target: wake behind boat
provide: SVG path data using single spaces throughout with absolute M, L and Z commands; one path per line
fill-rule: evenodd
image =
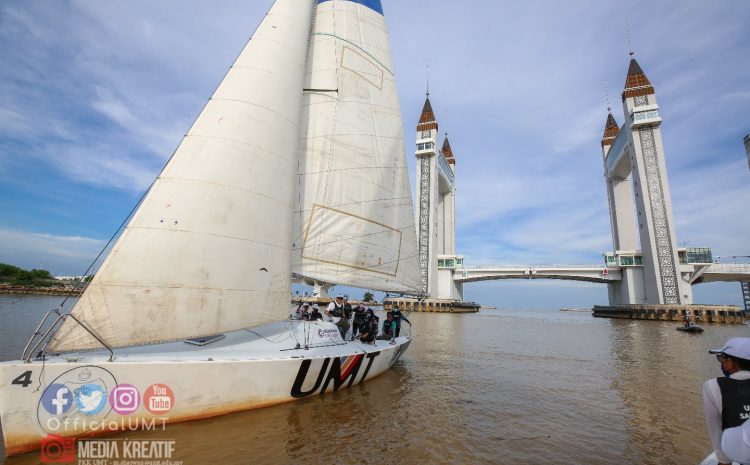
M 407 335 L 372 344 L 344 341 L 333 322 L 287 320 L 292 274 L 312 282 L 334 283 L 398 293 L 419 294 L 420 284 L 413 205 L 403 144 L 402 124 L 383 12 L 378 0 L 277 0 L 212 96 L 148 192 L 71 311 L 52 310 L 40 324 L 19 361 L 0 363 L 0 416 L 8 456 L 33 449 L 44 443 L 126 429 L 156 426 L 274 404 L 337 389 L 372 378 L 392 366 L 411 342 Z

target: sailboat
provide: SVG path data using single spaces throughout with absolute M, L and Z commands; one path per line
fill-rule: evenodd
M 69 312 L 58 308 L 45 315 L 20 360 L 0 363 L 0 411 L 6 454 L 12 455 L 39 448 L 43 440 L 91 436 L 126 429 L 146 428 L 261 407 L 336 390 L 376 377 L 393 365 L 410 345 L 410 335 L 371 344 L 343 340 L 333 322 L 288 320 L 292 275 L 314 281 L 404 293 L 418 293 L 420 287 L 413 208 L 403 143 L 403 131 L 383 11 L 379 0 L 276 0 L 120 234 L 95 275 Z

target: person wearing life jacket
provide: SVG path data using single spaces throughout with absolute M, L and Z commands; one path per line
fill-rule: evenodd
M 303 319 L 308 320 L 310 320 L 311 307 L 309 302 L 305 302 L 303 305 L 301 314 Z
M 343 294 L 338 294 L 335 299 L 328 305 L 326 313 L 336 325 L 338 328 L 342 339 L 345 339 L 346 334 L 350 326 L 349 322 L 345 315 L 345 302 Z
M 352 335 L 351 339 L 354 340 L 354 339 L 360 331 L 362 325 L 365 319 L 365 307 L 361 304 L 353 309 Z
M 350 320 L 352 316 L 352 307 L 350 303 L 348 301 L 348 295 L 344 295 L 343 298 L 344 306 L 343 313 L 344 317 L 348 320 Z
M 396 343 L 394 341 L 396 329 L 396 324 L 392 312 L 387 312 L 386 319 L 383 323 L 382 334 L 376 337 L 377 340 L 388 340 L 392 343 Z
M 318 320 L 322 320 L 324 316 L 320 313 L 318 304 L 313 304 L 312 308 L 312 312 L 310 314 L 310 320 L 313 321 Z
M 378 330 L 378 317 L 374 315 L 373 309 L 368 309 L 365 315 L 365 319 L 363 321 L 360 326 L 360 341 L 366 343 L 374 343 Z
M 411 325 L 410 321 L 402 314 L 397 305 L 394 305 L 390 313 L 394 314 L 393 315 L 393 319 L 396 325 L 395 335 L 397 338 L 400 334 L 401 322 L 402 319 Z
M 703 386 L 703 404 L 709 436 L 717 457 L 719 464 L 731 464 L 731 459 L 725 453 L 722 447 L 722 436 L 724 431 L 741 425 L 750 418 L 750 337 L 736 337 L 728 340 L 721 349 L 710 350 L 709 353 L 715 354 L 721 365 L 721 370 L 725 376 L 707 380 Z

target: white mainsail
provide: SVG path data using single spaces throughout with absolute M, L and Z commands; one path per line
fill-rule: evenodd
M 168 163 L 77 304 L 71 312 L 112 347 L 172 340 L 239 329 L 285 318 L 290 294 L 292 233 L 302 89 L 314 3 L 310 0 L 278 0 L 268 13 Z M 101 344 L 70 318 L 58 330 L 47 348 L 51 351 L 101 348 Z
M 297 275 L 318 281 L 399 292 L 418 292 L 420 287 L 412 197 L 403 145 L 403 129 L 386 27 L 379 0 L 319 0 L 308 55 L 300 135 L 299 192 L 295 217 L 293 261 L 292 269 Z

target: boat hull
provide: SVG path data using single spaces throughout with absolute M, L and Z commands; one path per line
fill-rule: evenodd
M 13 455 L 37 449 L 48 435 L 79 438 L 100 435 L 122 430 L 164 428 L 166 424 L 198 419 L 267 406 L 345 388 L 377 376 L 392 366 L 409 345 L 410 338 L 400 337 L 393 343 L 378 340 L 376 344 L 344 342 L 339 339 L 337 343 L 315 348 L 281 348 L 262 358 L 243 353 L 244 346 L 227 344 L 219 349 L 194 350 L 180 358 L 171 354 L 161 361 L 149 359 L 159 354 L 134 355 L 130 357 L 116 357 L 111 363 L 104 354 L 71 361 L 59 359 L 26 363 L 19 361 L 0 364 L 0 409 L 6 454 Z M 91 400 L 92 395 L 106 398 L 101 406 Z

